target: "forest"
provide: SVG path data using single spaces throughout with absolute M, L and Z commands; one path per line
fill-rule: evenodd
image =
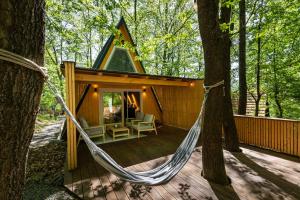
M 300 159 L 300 0 L 140 0 L 2 0 L 0 6 L 0 199 L 111 199 L 240 199 L 293 200 L 300 199 Z
M 186 77 L 193 77 L 204 78 L 204 57 L 200 39 L 197 15 L 193 1 L 189 0 L 170 1 L 166 0 L 132 1 L 66 0 L 46 0 L 46 28 L 45 65 L 49 71 L 51 78 L 60 89 L 63 96 L 64 81 L 60 68 L 61 60 L 74 60 L 80 67 L 91 67 L 108 37 L 113 33 L 117 34 L 115 26 L 122 15 L 125 18 L 136 46 L 127 46 L 137 50 L 148 74 L 168 75 Z M 251 104 L 248 114 L 283 118 L 300 119 L 300 39 L 299 35 L 300 19 L 299 13 L 300 3 L 296 0 L 247 0 L 233 0 L 226 3 L 231 9 L 231 18 L 229 23 L 223 23 L 221 28 L 230 30 L 231 50 L 231 86 L 235 113 L 246 114 L 238 110 L 238 104 L 239 94 L 246 94 L 247 102 Z M 45 87 L 42 98 L 41 110 L 47 113 L 61 110 Z

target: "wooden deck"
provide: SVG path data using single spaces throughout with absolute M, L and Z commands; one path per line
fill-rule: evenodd
M 79 161 L 77 169 L 71 172 L 66 171 L 65 176 L 65 185 L 80 197 L 84 199 L 105 199 L 109 200 L 116 199 L 182 199 L 186 200 L 199 199 L 225 199 L 232 200 L 236 199 L 247 200 L 261 199 L 272 200 L 272 199 L 279 200 L 300 199 L 300 159 L 269 151 L 250 147 L 243 147 L 243 153 L 238 153 L 232 154 L 224 150 L 227 174 L 231 178 L 232 182 L 231 186 L 220 186 L 209 182 L 201 177 L 202 162 L 201 161 L 201 147 L 198 147 L 185 167 L 169 183 L 158 186 L 143 186 L 121 181 L 116 177 L 105 170 L 93 161 L 85 145 L 81 144 L 79 147 L 78 158 Z M 159 136 L 149 133 L 147 137 L 143 138 L 107 144 L 100 146 L 104 149 L 119 163 L 123 166 L 135 171 L 141 171 L 149 169 L 159 165 L 168 159 L 168 155 L 172 154 L 186 134 L 186 131 L 169 127 L 164 127 L 159 130 Z

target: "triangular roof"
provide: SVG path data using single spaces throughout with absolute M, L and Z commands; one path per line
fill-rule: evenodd
M 115 46 L 113 42 L 114 42 L 116 36 L 114 35 L 116 34 L 112 34 L 106 42 L 105 44 L 98 55 L 92 67 L 94 69 L 99 69 L 102 65 L 103 67 L 103 62 L 105 62 L 105 57 L 109 54 L 111 53 L 110 50 L 113 46 Z M 116 26 L 116 29 L 120 30 L 122 35 L 123 34 L 126 35 L 125 40 L 135 47 L 136 46 L 129 31 L 128 27 L 123 17 L 121 17 L 121 18 Z M 145 69 L 141 61 L 134 59 L 135 60 L 138 62 L 141 67 L 141 71 L 138 72 L 140 73 L 146 73 Z M 139 55 L 136 49 L 134 53 L 133 51 L 134 56 L 138 56 Z
M 99 69 L 104 68 L 103 67 L 107 61 L 110 54 L 114 46 L 115 46 L 114 41 L 116 38 L 115 34 L 112 34 L 108 39 L 101 50 L 96 59 L 92 67 L 94 69 Z M 121 17 L 121 18 L 116 26 L 116 29 L 120 30 L 122 35 L 127 36 L 123 38 L 125 40 L 135 47 L 136 46 L 129 31 L 128 27 L 123 17 Z M 76 113 L 78 112 L 82 104 L 84 99 L 87 94 L 89 89 L 92 85 L 88 84 L 85 89 L 77 105 L 76 109 Z M 134 62 L 134 64 L 139 66 L 138 69 L 139 67 L 138 73 L 146 73 L 145 69 L 141 61 L 137 59 L 133 58 Z M 137 56 L 139 55 L 136 49 L 135 51 L 130 53 L 133 57 Z M 158 101 L 158 99 L 155 100 Z

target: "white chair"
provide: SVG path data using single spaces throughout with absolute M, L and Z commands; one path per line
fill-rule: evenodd
M 130 127 L 135 124 L 137 124 L 137 122 L 139 122 L 143 121 L 144 117 L 144 113 L 139 111 L 137 112 L 136 113 L 136 117 L 134 118 L 127 118 L 126 121 L 126 126 Z
M 135 130 L 138 132 L 138 137 L 140 137 L 140 132 L 149 131 L 155 131 L 155 132 L 157 136 L 157 132 L 155 124 L 155 119 L 154 115 L 150 114 L 146 114 L 144 117 L 143 121 L 140 121 L 136 123 L 138 124 L 133 124 L 132 127 L 132 133 L 134 129 Z
M 89 126 L 89 125 L 85 119 L 84 117 L 79 117 L 79 120 L 80 124 L 84 130 L 88 135 L 90 138 L 94 138 L 103 137 L 103 140 L 105 140 L 105 126 L 103 125 L 93 126 Z M 81 135 L 79 135 L 78 142 L 77 146 L 78 144 L 79 146 L 79 143 L 82 139 Z

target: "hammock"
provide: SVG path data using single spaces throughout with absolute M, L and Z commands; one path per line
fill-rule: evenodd
M 199 115 L 192 127 L 189 131 L 187 135 L 171 158 L 163 164 L 151 170 L 142 172 L 133 172 L 126 169 L 121 166 L 112 159 L 104 150 L 99 147 L 93 142 L 82 128 L 75 118 L 69 110 L 65 103 L 63 99 L 59 94 L 56 89 L 47 78 L 47 74 L 45 73 L 44 69 L 33 62 L 13 53 L 0 49 L 0 59 L 7 61 L 38 71 L 42 73 L 46 79 L 46 82 L 50 90 L 57 100 L 62 106 L 66 113 L 74 123 L 77 129 L 81 135 L 95 161 L 102 166 L 107 170 L 123 180 L 134 183 L 146 185 L 156 185 L 161 184 L 167 182 L 173 178 L 184 166 L 187 162 L 192 154 L 196 145 L 201 132 L 203 114 L 206 101 L 210 90 L 216 87 L 223 85 L 225 81 L 221 81 L 213 85 L 209 86 L 205 86 L 205 91 L 204 98 Z

